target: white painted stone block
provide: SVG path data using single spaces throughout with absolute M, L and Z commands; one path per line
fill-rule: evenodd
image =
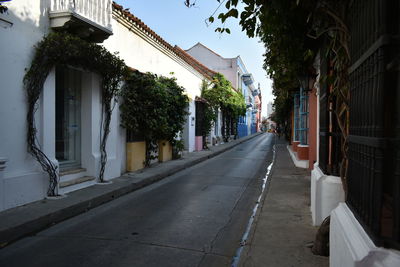
M 337 208 L 332 211 L 330 225 L 330 267 L 395 267 L 400 266 L 400 252 L 396 250 L 387 249 L 380 247 L 376 247 L 357 220 L 356 219 L 351 211 L 345 203 L 340 203 Z
M 316 226 L 320 225 L 326 217 L 328 217 L 333 209 L 337 207 L 340 202 L 344 202 L 344 192 L 341 181 L 340 177 L 336 176 L 331 176 L 323 174 L 317 163 L 316 163 L 312 172 L 311 173 L 311 209 L 313 225 Z

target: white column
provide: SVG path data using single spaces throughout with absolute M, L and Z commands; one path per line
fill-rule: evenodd
M 84 72 L 82 78 L 82 143 L 82 167 L 87 170 L 87 175 L 91 176 L 98 177 L 100 169 L 100 139 L 101 117 L 101 96 L 100 77 L 92 73 Z
M 54 67 L 50 72 L 44 84 L 43 89 L 42 95 L 40 99 L 41 103 L 41 109 L 40 120 L 41 124 L 40 131 L 40 139 L 42 150 L 54 165 L 58 166 L 58 161 L 56 160 L 55 151 L 56 150 L 55 145 L 56 135 L 55 137 L 56 119 L 55 115 L 56 111 L 55 103 L 56 97 L 56 72 Z

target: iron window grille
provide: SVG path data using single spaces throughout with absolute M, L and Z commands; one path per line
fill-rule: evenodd
M 399 144 L 400 136 L 400 114 L 399 110 L 400 96 L 400 73 L 399 62 L 393 61 L 400 56 L 400 44 L 398 38 L 400 21 L 397 13 L 399 9 L 399 1 L 391 0 L 355 0 L 350 7 L 348 16 L 351 39 L 350 49 L 352 57 L 350 71 L 350 125 L 348 141 L 348 196 L 346 202 L 353 212 L 355 216 L 376 245 L 400 249 L 400 148 Z

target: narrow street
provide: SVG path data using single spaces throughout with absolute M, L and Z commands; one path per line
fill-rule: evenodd
M 0 266 L 172 266 L 228 266 L 234 256 L 260 191 L 261 178 L 265 173 L 267 167 L 272 159 L 272 148 L 274 140 L 272 134 L 262 134 L 216 157 L 180 172 L 163 180 L 52 227 L 35 235 L 21 240 L 5 248 L 0 251 Z

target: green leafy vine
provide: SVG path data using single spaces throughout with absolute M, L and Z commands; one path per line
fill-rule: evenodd
M 205 110 L 204 122 L 202 131 L 203 135 L 208 134 L 214 122 L 216 121 L 219 110 L 221 110 L 225 116 L 230 118 L 234 121 L 238 120 L 239 116 L 244 116 L 246 113 L 246 106 L 244 97 L 241 92 L 235 91 L 232 86 L 230 82 L 222 74 L 218 73 L 213 77 L 211 84 L 203 80 L 202 87 L 202 91 L 201 96 L 207 103 Z M 226 139 L 226 136 L 223 137 Z

